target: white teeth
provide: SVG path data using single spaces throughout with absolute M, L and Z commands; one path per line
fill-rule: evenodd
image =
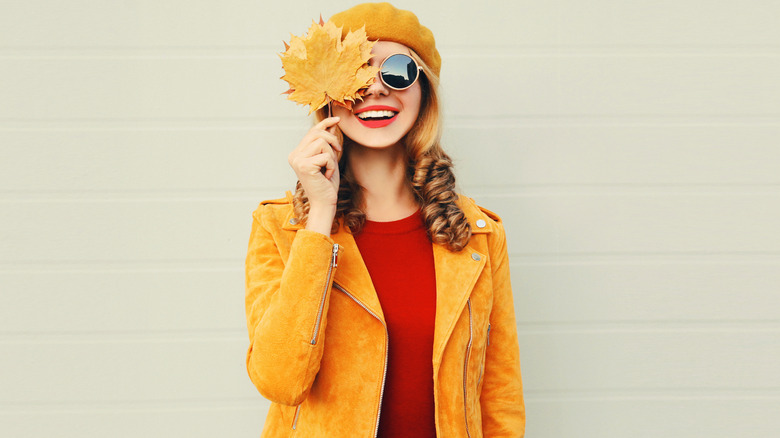
M 386 110 L 372 110 L 368 111 L 364 111 L 356 115 L 361 119 L 372 118 L 389 117 L 393 117 L 396 113 L 392 111 Z

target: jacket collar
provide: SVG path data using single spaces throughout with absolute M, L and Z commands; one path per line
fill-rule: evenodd
M 442 245 L 432 243 L 436 278 L 436 292 L 437 296 L 433 352 L 434 364 L 440 363 L 445 346 L 459 317 L 462 313 L 471 292 L 486 263 L 486 254 L 481 253 L 469 245 L 459 252 L 452 252 Z M 384 323 L 384 317 L 379 300 L 368 271 L 364 263 L 352 234 L 342 227 L 330 238 L 341 247 L 334 281 L 353 296 Z M 490 233 L 492 228 L 486 225 L 487 216 L 477 207 L 473 200 L 461 196 L 457 202 L 471 224 L 472 234 Z M 303 227 L 294 218 L 291 208 L 283 225 L 283 229 L 296 231 Z M 291 195 L 288 191 L 288 198 L 292 204 Z

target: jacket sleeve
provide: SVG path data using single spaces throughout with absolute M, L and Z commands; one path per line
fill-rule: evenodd
M 293 406 L 299 404 L 306 398 L 320 366 L 324 341 L 323 332 L 325 328 L 329 297 L 335 272 L 338 247 L 330 238 L 314 231 L 298 230 L 290 247 L 289 256 L 284 261 L 272 231 L 275 222 L 270 207 L 262 205 L 254 212 L 246 262 L 246 294 L 245 299 L 249 344 L 246 360 L 249 377 L 263 396 L 273 402 Z
M 484 379 L 480 401 L 482 409 L 483 434 L 486 438 L 507 437 L 523 437 L 525 429 L 525 412 L 520 365 L 518 339 L 512 291 L 510 282 L 509 263 L 506 240 L 503 226 L 500 221 L 495 222 L 496 233 L 490 244 L 493 285 L 493 305 L 490 316 L 489 344 L 486 349 Z

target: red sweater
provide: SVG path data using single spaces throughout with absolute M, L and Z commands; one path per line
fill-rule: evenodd
M 378 296 L 389 332 L 389 350 L 388 365 L 382 404 L 378 437 L 435 438 L 432 352 L 436 305 L 436 285 L 432 246 L 419 211 L 409 217 L 392 222 L 377 222 L 367 221 L 362 231 L 354 237 L 369 272 Z

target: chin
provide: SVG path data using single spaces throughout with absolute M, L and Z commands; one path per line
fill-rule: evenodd
M 367 148 L 374 149 L 380 149 L 403 145 L 402 144 L 402 138 L 399 138 L 395 140 L 381 139 L 370 139 L 366 141 L 357 141 L 353 140 L 353 142 L 360 146 Z
M 374 130 L 370 130 L 362 126 L 343 126 L 342 129 L 343 134 L 350 138 L 352 142 L 364 147 L 374 149 L 379 149 L 402 145 L 405 135 L 411 130 L 413 123 L 408 123 L 398 124 L 401 132 L 397 129 L 390 129 L 382 128 Z

